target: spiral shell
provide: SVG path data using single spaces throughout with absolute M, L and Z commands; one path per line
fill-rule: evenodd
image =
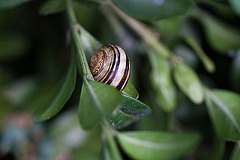
M 126 54 L 123 49 L 116 45 L 112 45 L 108 44 L 103 46 L 93 54 L 90 60 L 89 64 L 91 72 L 95 80 L 103 83 L 108 84 L 122 91 L 126 85 L 129 78 L 130 72 L 130 65 L 129 60 Z

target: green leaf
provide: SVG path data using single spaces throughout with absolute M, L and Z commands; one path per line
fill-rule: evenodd
M 122 101 L 121 101 L 119 109 L 123 112 L 129 115 L 134 116 L 143 116 L 147 115 L 151 113 L 151 109 L 145 104 L 131 97 L 127 96 L 123 94 L 122 95 Z
M 235 141 L 240 140 L 240 106 L 239 108 L 240 102 L 240 95 L 236 93 L 229 91 L 216 89 L 212 91 L 206 90 L 206 103 L 208 110 L 210 116 L 216 132 L 219 137 L 224 140 Z
M 231 156 L 230 160 L 239 160 L 240 158 L 240 142 L 236 143 L 233 151 Z
M 95 81 L 87 80 L 84 77 L 84 82 L 82 88 L 80 99 L 79 108 L 79 112 L 78 114 L 80 123 L 82 128 L 87 130 L 92 128 L 99 124 L 100 120 L 102 116 L 107 116 L 112 113 L 112 112 L 117 106 L 121 100 L 121 96 L 119 91 L 111 86 L 106 84 Z
M 171 17 L 185 14 L 190 10 L 193 5 L 193 1 L 191 0 L 184 0 L 178 1 L 180 0 L 155 0 L 151 1 L 147 0 L 113 0 L 114 3 L 125 12 L 129 15 L 135 18 L 142 20 L 151 20 L 162 19 Z
M 183 21 L 186 17 L 184 16 L 177 16 L 175 17 L 174 17 L 166 19 L 160 20 L 154 23 L 159 30 L 161 34 L 161 35 L 166 36 L 178 36 L 180 33 L 180 31 Z
M 136 99 L 138 99 L 139 95 L 138 91 L 137 90 L 134 86 L 130 78 L 127 83 L 127 84 L 122 92 L 123 93 L 127 95 Z
M 220 53 L 225 54 L 226 54 L 231 50 L 236 50 L 240 48 L 240 32 L 238 29 L 231 26 L 209 15 L 204 12 L 200 12 L 198 16 L 198 17 L 201 21 L 203 24 L 205 28 L 205 32 L 207 39 L 209 43 L 214 49 Z
M 118 107 L 116 109 L 109 118 L 108 120 L 111 125 L 118 129 L 125 127 L 136 121 L 140 119 L 140 117 L 145 116 L 151 113 L 151 109 L 145 104 L 131 97 L 122 94 L 122 100 Z
M 207 71 L 211 73 L 215 71 L 215 65 L 213 61 L 209 58 L 203 50 L 192 37 L 188 36 L 186 37 L 185 38 L 185 39 L 189 45 L 193 48 L 203 63 L 203 64 Z
M 0 3 L 0 10 L 4 9 L 8 9 L 11 8 L 16 7 L 26 2 L 31 1 L 29 0 L 1 0 Z
M 150 62 L 151 60 L 153 71 L 150 75 L 150 78 L 152 82 L 153 88 L 155 89 L 158 102 L 160 103 L 163 110 L 167 112 L 174 110 L 176 106 L 177 99 L 176 90 L 172 82 L 171 75 L 170 67 L 167 59 L 165 59 L 159 55 L 154 52 L 149 52 Z
M 122 132 L 117 134 L 117 139 L 121 147 L 131 158 L 141 160 L 157 160 L 162 159 L 166 160 L 177 159 L 182 156 L 186 154 L 194 148 L 197 144 L 200 138 L 198 134 L 192 133 L 177 133 L 163 132 L 140 131 L 136 132 Z
M 45 2 L 41 7 L 39 11 L 40 14 L 43 15 L 53 14 L 58 13 L 64 11 L 66 6 L 65 4 L 65 0 L 49 0 Z
M 201 83 L 196 73 L 189 67 L 183 63 L 179 62 L 178 64 L 178 62 L 174 64 L 174 78 L 176 82 L 179 87 L 194 103 L 198 104 L 202 102 L 203 100 L 203 92 L 202 88 Z
M 63 107 L 70 97 L 75 87 L 76 79 L 76 65 L 75 56 L 73 56 L 72 59 L 68 72 L 65 78 L 63 83 L 57 87 L 55 91 L 49 98 L 47 102 L 42 106 L 40 106 L 36 113 L 36 120 L 41 121 L 49 119 L 58 113 Z
M 239 15 L 240 15 L 240 1 L 238 0 L 229 0 L 230 4 L 235 12 Z
M 140 119 L 138 118 L 140 117 L 129 116 L 131 115 L 126 114 L 120 110 L 118 109 L 116 109 L 113 113 L 108 119 L 109 122 L 114 128 L 119 129 L 126 127 L 135 122 Z

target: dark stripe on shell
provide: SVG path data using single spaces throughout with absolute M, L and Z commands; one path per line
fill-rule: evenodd
M 112 46 L 116 49 L 117 53 L 116 54 L 118 55 L 118 59 L 115 70 L 114 71 L 112 75 L 108 81 L 106 81 L 106 84 L 111 84 L 114 79 L 115 79 L 116 75 L 118 72 L 120 61 L 120 52 L 116 46 L 114 45 Z
M 128 81 L 129 77 L 128 79 L 129 75 L 129 60 L 126 54 L 126 66 L 123 77 L 122 78 L 120 82 L 116 87 L 116 88 L 120 90 L 120 91 L 124 89 L 127 83 L 127 82 L 124 81 Z

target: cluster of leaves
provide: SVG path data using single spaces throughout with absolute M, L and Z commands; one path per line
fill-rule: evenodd
M 215 9 L 217 15 L 230 17 L 240 14 L 240 5 L 237 0 L 229 0 L 230 7 L 222 0 L 200 0 L 196 1 L 188 0 L 156 0 L 152 1 L 144 0 L 115 0 L 111 1 L 99 0 L 84 0 L 88 3 L 104 7 L 106 18 L 112 26 L 113 30 L 119 35 L 119 39 L 130 39 L 128 33 L 135 33 L 138 38 L 134 40 L 136 45 L 147 55 L 150 65 L 149 74 L 145 73 L 145 66 L 141 66 L 141 72 L 144 85 L 143 93 L 149 93 L 146 98 L 150 107 L 138 100 L 138 92 L 135 88 L 131 78 L 122 93 L 110 86 L 94 81 L 88 67 L 87 58 L 99 48 L 102 44 L 79 24 L 75 16 L 75 12 L 73 8 L 77 1 L 73 3 L 69 0 L 49 0 L 44 3 L 40 10 L 40 14 L 46 15 L 58 13 L 64 11 L 67 16 L 70 33 L 68 43 L 72 45 L 72 51 L 71 62 L 67 73 L 52 92 L 41 99 L 36 98 L 30 103 L 32 108 L 39 108 L 35 111 L 36 119 L 40 121 L 48 120 L 60 112 L 69 99 L 76 87 L 77 69 L 79 73 L 81 86 L 78 111 L 78 117 L 81 127 L 85 130 L 101 129 L 102 139 L 102 146 L 101 159 L 123 159 L 118 146 L 130 157 L 134 159 L 176 159 L 192 151 L 199 144 L 200 136 L 197 132 L 186 132 L 177 120 L 176 113 L 179 105 L 187 98 L 195 105 L 199 105 L 205 102 L 208 113 L 216 133 L 219 148 L 223 148 L 225 141 L 240 141 L 240 95 L 236 92 L 219 89 L 212 89 L 195 71 L 197 61 L 200 60 L 206 71 L 212 73 L 218 69 L 211 58 L 205 53 L 206 49 L 201 47 L 205 44 L 188 18 L 191 17 L 203 27 L 205 38 L 212 51 L 225 56 L 231 51 L 235 51 L 240 48 L 240 31 L 202 9 L 201 6 Z M 237 87 L 240 79 L 239 72 L 239 55 L 237 55 L 234 64 L 235 68 L 233 82 Z M 25 0 L 0 2 L 0 8 L 13 7 L 27 1 Z M 137 131 L 118 131 L 142 119 L 138 125 Z M 239 159 L 239 143 L 235 146 L 231 159 Z M 219 160 L 225 154 L 220 149 L 213 153 Z M 3 57 L 7 52 L 16 53 L 10 50 L 5 51 L 3 46 Z M 149 129 L 158 131 L 142 131 Z M 128 25 L 128 31 L 123 23 Z M 47 92 L 42 89 L 41 94 Z M 160 41 L 157 35 L 161 36 L 161 40 Z M 142 24 L 139 20 L 146 22 Z M 0 41 L 0 45 L 5 44 Z

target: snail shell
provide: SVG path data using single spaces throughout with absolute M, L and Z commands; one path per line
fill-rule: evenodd
M 108 84 L 122 91 L 126 85 L 129 78 L 130 72 L 130 65 L 129 60 L 126 54 L 123 49 L 116 45 L 112 45 L 108 44 L 103 46 L 93 54 L 90 60 L 89 64 L 91 72 L 95 80 L 103 83 Z

